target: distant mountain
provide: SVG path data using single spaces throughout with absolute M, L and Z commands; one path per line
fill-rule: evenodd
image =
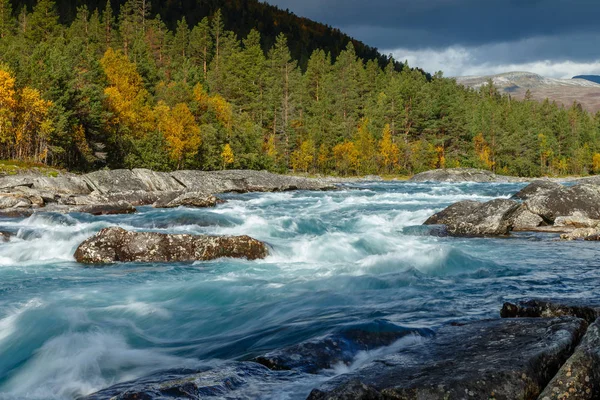
M 575 79 L 581 79 L 586 80 L 600 84 L 600 75 L 579 75 L 572 78 Z
M 573 79 L 559 79 L 549 78 L 530 72 L 509 72 L 503 74 L 483 76 L 466 76 L 456 78 L 457 82 L 465 86 L 477 89 L 491 80 L 498 89 L 516 98 L 520 99 L 524 98 L 527 91 L 529 90 L 533 98 L 540 101 L 547 99 L 569 107 L 573 102 L 579 102 L 586 109 L 592 112 L 596 112 L 600 111 L 600 84 L 590 80 L 577 77 Z

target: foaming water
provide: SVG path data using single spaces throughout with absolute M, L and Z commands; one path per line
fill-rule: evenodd
M 118 216 L 39 214 L 20 219 L 0 219 L 0 230 L 14 233 L 9 243 L 0 243 L 0 399 L 74 399 L 120 382 L 142 378 L 160 370 L 220 365 L 236 360 L 247 360 L 269 351 L 327 335 L 343 326 L 381 320 L 402 326 L 435 330 L 446 323 L 497 316 L 501 302 L 526 297 L 591 297 L 600 283 L 599 253 L 594 243 L 556 243 L 552 234 L 520 234 L 511 239 L 469 239 L 433 237 L 419 225 L 432 214 L 457 201 L 508 198 L 524 185 L 516 184 L 432 184 L 389 182 L 347 184 L 334 192 L 294 192 L 221 196 L 228 201 L 211 210 L 183 208 L 160 210 L 142 206 L 137 214 Z M 124 264 L 100 269 L 83 267 L 74 263 L 73 252 L 81 242 L 103 228 L 116 225 L 131 230 L 199 234 L 250 235 L 271 245 L 271 255 L 261 262 L 225 259 L 187 264 Z M 266 398 L 304 399 L 312 387 L 334 375 L 352 370 L 388 352 L 426 340 L 419 337 L 407 337 L 388 347 L 358 353 L 351 365 L 339 365 L 318 375 L 278 379 L 263 374 L 248 382 L 244 396 L 260 393 Z

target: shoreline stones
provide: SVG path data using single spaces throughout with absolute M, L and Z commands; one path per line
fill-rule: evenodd
M 296 190 L 336 190 L 334 183 L 327 179 L 316 179 L 275 174 L 264 171 L 236 170 L 220 171 L 194 171 L 157 172 L 145 169 L 137 169 L 129 170 L 114 170 L 98 171 L 83 175 L 65 173 L 55 177 L 50 177 L 33 174 L 0 177 L 0 211 L 3 216 L 18 216 L 30 214 L 37 211 L 46 211 L 47 206 L 57 206 L 51 211 L 64 213 L 75 212 L 89 212 L 85 207 L 64 207 L 68 206 L 94 206 L 99 207 L 123 202 L 129 203 L 130 207 L 155 204 L 170 207 L 187 206 L 196 207 L 213 206 L 219 201 L 210 196 L 220 193 L 272 192 Z M 96 213 L 98 208 L 92 208 Z
M 519 182 L 525 180 L 522 178 L 496 175 L 490 171 L 471 168 L 455 168 L 453 169 L 439 169 L 427 171 L 415 175 L 409 180 L 412 182 L 474 182 L 478 183 L 501 182 Z
M 109 264 L 117 262 L 182 262 L 205 261 L 224 257 L 237 258 L 244 258 L 250 260 L 262 259 L 268 256 L 269 252 L 266 244 L 247 236 L 200 236 L 180 234 L 169 234 L 150 232 L 132 232 L 116 227 L 102 229 L 98 234 L 80 244 L 74 255 L 77 262 L 85 264 Z

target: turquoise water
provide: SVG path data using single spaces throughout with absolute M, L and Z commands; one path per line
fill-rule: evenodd
M 596 242 L 555 242 L 556 234 L 520 234 L 509 239 L 479 238 L 473 239 L 432 237 L 420 225 L 429 215 L 461 199 L 488 200 L 513 195 L 523 184 L 425 184 L 388 182 L 351 184 L 336 192 L 295 192 L 222 196 L 229 202 L 214 209 L 190 209 L 156 210 L 146 206 L 134 215 L 99 217 L 84 215 L 39 214 L 25 219 L 0 219 L 0 229 L 18 234 L 8 243 L 0 243 L 0 399 L 70 399 L 170 368 L 196 368 L 236 360 L 246 360 L 272 350 L 321 336 L 340 328 L 382 319 L 406 328 L 438 328 L 446 323 L 496 317 L 503 301 L 534 297 L 588 298 L 595 295 L 600 284 L 600 248 Z M 271 244 L 273 253 L 265 261 L 222 260 L 189 264 L 126 264 L 100 269 L 82 267 L 74 262 L 72 256 L 78 244 L 101 229 L 114 224 L 132 230 L 203 234 L 247 234 Z M 345 368 L 315 376 L 304 376 L 277 382 L 255 382 L 264 398 L 305 398 L 312 386 Z M 391 348 L 357 356 L 357 364 Z M 252 388 L 239 390 L 252 399 Z

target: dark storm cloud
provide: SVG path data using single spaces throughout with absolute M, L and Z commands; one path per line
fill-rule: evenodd
M 458 45 L 468 47 L 494 43 L 514 41 L 537 36 L 560 36 L 568 33 L 579 34 L 600 32 L 600 1 L 596 0 L 393 0 L 268 0 L 273 4 L 301 15 L 339 27 L 369 44 L 385 49 L 400 47 L 413 49 L 426 47 L 441 48 Z M 585 44 L 593 47 L 593 42 Z

